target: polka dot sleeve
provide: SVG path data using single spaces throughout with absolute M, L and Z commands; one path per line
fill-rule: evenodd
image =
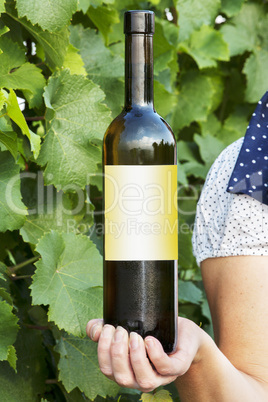
M 226 148 L 215 161 L 209 172 L 199 200 L 197 206 L 195 223 L 192 240 L 193 246 L 193 251 L 198 264 L 207 258 L 218 257 L 244 255 L 268 255 L 268 206 L 245 194 L 236 194 L 228 193 L 226 189 L 240 150 L 243 143 L 243 137 Z

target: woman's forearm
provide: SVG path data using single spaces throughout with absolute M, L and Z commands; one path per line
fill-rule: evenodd
M 187 372 L 183 375 L 178 377 L 176 381 L 176 385 L 182 402 L 251 402 L 255 401 L 262 402 L 267 402 L 268 398 L 268 384 L 245 373 L 247 369 L 245 366 L 245 372 L 237 369 L 232 364 L 219 349 L 211 338 L 203 330 L 199 329 L 200 331 L 199 335 L 201 338 L 199 350 L 194 361 Z

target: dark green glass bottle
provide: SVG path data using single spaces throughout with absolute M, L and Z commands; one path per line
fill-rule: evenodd
M 104 321 L 115 326 L 120 325 L 129 331 L 135 331 L 143 337 L 152 335 L 159 339 L 167 353 L 171 353 L 176 346 L 177 332 L 177 226 L 176 186 L 177 182 L 176 171 L 176 142 L 170 126 L 155 111 L 153 101 L 153 49 L 154 13 L 150 11 L 127 11 L 125 15 L 124 25 L 125 39 L 125 105 L 121 114 L 115 118 L 106 131 L 103 145 L 105 225 L 103 274 L 104 278 Z

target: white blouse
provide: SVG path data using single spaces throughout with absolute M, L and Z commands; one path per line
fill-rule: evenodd
M 212 166 L 209 172 L 199 200 L 197 206 L 196 216 L 192 240 L 193 246 L 193 251 L 198 264 L 207 258 L 218 257 L 244 255 L 268 255 L 268 205 L 263 204 L 248 195 L 242 194 L 231 194 L 226 191 L 230 176 L 232 172 L 244 139 L 242 138 L 230 145 L 221 153 Z

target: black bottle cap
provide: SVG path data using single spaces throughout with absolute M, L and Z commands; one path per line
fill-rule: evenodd
M 148 34 L 154 34 L 154 12 L 146 10 L 131 10 L 124 13 L 124 33 L 127 34 L 139 33 Z

